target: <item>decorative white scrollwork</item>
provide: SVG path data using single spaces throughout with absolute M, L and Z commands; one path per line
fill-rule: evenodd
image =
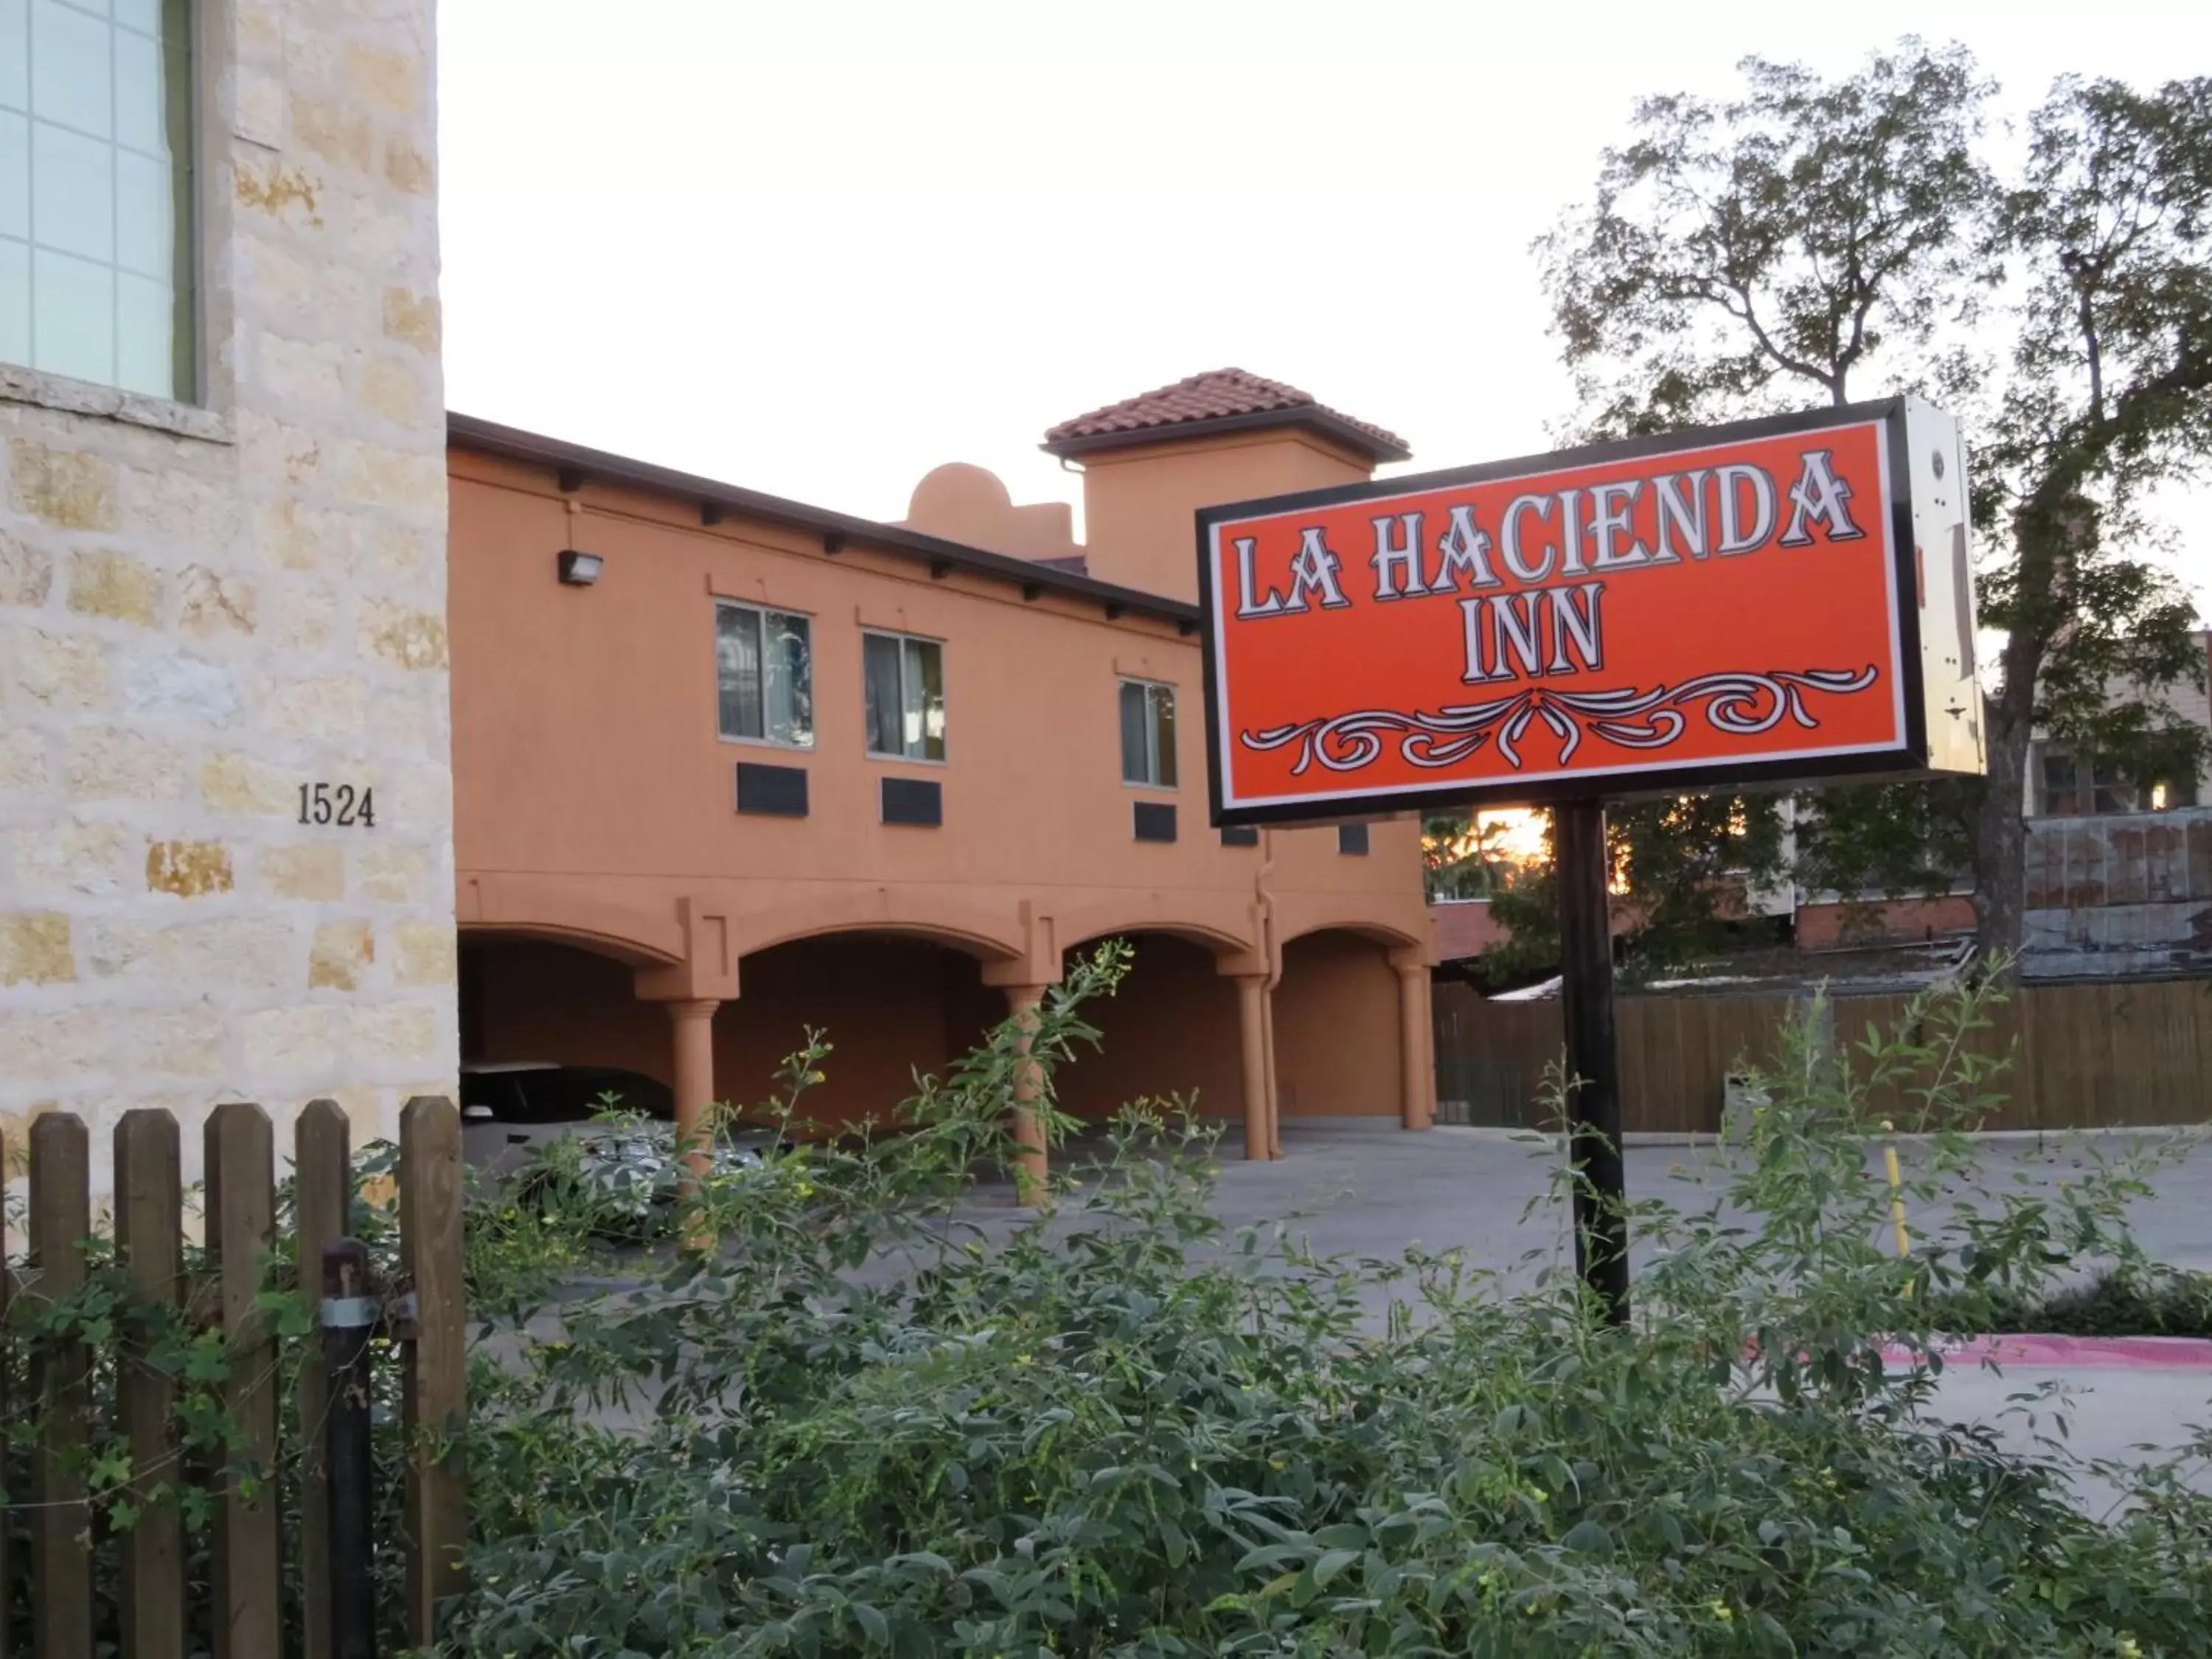
M 1805 730 L 1817 729 L 1819 722 L 1807 708 L 1805 694 L 1850 695 L 1872 688 L 1880 676 L 1871 665 L 1857 673 L 1839 670 L 1730 672 L 1703 675 L 1670 688 L 1579 692 L 1532 687 L 1489 702 L 1441 707 L 1436 713 L 1363 710 L 1240 734 L 1245 747 L 1263 751 L 1299 745 L 1292 775 L 1304 775 L 1316 760 L 1330 771 L 1356 771 L 1379 758 L 1389 737 L 1397 736 L 1400 755 L 1414 766 L 1436 769 L 1456 764 L 1492 741 L 1498 755 L 1517 770 L 1523 763 L 1518 745 L 1531 723 L 1540 719 L 1560 740 L 1559 765 L 1568 763 L 1588 732 L 1631 749 L 1662 749 L 1674 743 L 1687 726 L 1683 708 L 1698 705 L 1709 725 L 1732 736 L 1754 736 L 1774 727 L 1785 715 Z

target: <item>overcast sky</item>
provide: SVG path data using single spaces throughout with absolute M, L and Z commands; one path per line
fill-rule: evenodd
M 939 462 L 967 459 L 998 471 L 1019 500 L 1079 499 L 1079 480 L 1035 447 L 1053 422 L 1200 370 L 1233 365 L 1300 386 L 1334 407 L 1399 431 L 1425 469 L 1539 452 L 1571 406 L 1528 244 L 1589 186 L 1639 93 L 1729 88 L 1735 61 L 1751 52 L 1840 70 L 1906 31 L 1971 46 L 2019 112 L 2067 69 L 2140 81 L 2212 70 L 2212 7 L 2167 0 L 2106 0 L 2092 9 L 1954 0 L 1854 4 L 1412 3 L 1409 0 L 441 0 L 440 27 L 447 392 L 453 409 L 869 517 L 902 517 L 914 482 Z M 2167 505 L 2187 537 L 2191 580 L 2212 586 L 2212 490 Z

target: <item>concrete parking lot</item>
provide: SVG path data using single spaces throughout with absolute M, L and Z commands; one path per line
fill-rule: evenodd
M 1565 1206 L 1552 1193 L 1557 1149 L 1540 1139 L 1445 1126 L 1412 1134 L 1379 1120 L 1299 1120 L 1285 1125 L 1282 1160 L 1247 1163 L 1233 1128 L 1218 1146 L 1217 1214 L 1231 1226 L 1284 1224 L 1321 1255 L 1391 1260 L 1412 1248 L 1462 1250 L 1471 1265 L 1498 1272 L 1503 1289 L 1528 1286 L 1547 1265 L 1572 1270 Z M 2212 1344 L 2187 1344 L 2158 1364 L 2113 1364 L 2094 1353 L 2059 1364 L 1952 1364 L 1940 1382 L 1937 1411 L 1948 1420 L 1989 1425 L 2019 1450 L 2063 1431 L 2063 1443 L 2078 1458 L 2180 1463 L 2195 1423 L 2212 1423 Z M 2164 1164 L 2131 1216 L 2140 1241 L 2156 1260 L 2212 1270 L 2212 1151 Z M 2071 1139 L 1992 1139 L 1984 1144 L 1983 1184 L 2053 1191 L 2096 1162 L 2139 1151 L 2179 1154 L 2186 1138 L 2148 1134 Z M 1626 1174 L 1632 1197 L 1662 1194 L 1685 1211 L 1711 1203 L 1720 1183 L 1717 1153 L 1709 1143 L 1630 1146 Z M 966 1217 L 994 1234 L 1012 1227 L 1019 1215 L 1010 1184 L 979 1190 Z M 2072 1479 L 2085 1510 L 2104 1513 L 2118 1497 L 2113 1485 L 2082 1471 Z M 1082 1143 L 1058 1153 L 1059 1168 L 1073 1172 L 1099 1149 Z M 2193 1486 L 2212 1492 L 2212 1469 L 2190 1462 L 2182 1473 Z M 602 1413 L 608 1422 L 627 1420 L 651 1408 L 641 1401 Z M 1080 1202 L 1065 1206 L 1057 1225 L 1081 1226 Z M 868 1272 L 896 1275 L 905 1266 L 886 1259 Z M 1940 1225 L 1940 1211 L 1915 1214 L 1916 1226 Z M 1370 1290 L 1377 1324 L 1389 1291 Z M 1878 1153 L 1869 1149 L 1869 1179 L 1879 1179 Z M 1901 1152 L 1909 1163 L 1919 1149 L 1907 1140 Z
M 1441 1127 L 1415 1134 L 1370 1121 L 1323 1120 L 1286 1123 L 1282 1161 L 1247 1163 L 1233 1131 L 1220 1148 L 1218 1212 L 1233 1224 L 1288 1219 L 1321 1252 L 1388 1258 L 1415 1244 L 1431 1250 L 1461 1248 L 1472 1261 L 1498 1269 L 1510 1283 L 1527 1284 L 1542 1262 L 1572 1267 L 1565 1206 L 1549 1197 L 1559 1153 L 1553 1143 L 1492 1131 Z M 2026 1450 L 2039 1436 L 2057 1435 L 2057 1414 L 2066 1414 L 2065 1443 L 2081 1458 L 2173 1460 L 2197 1423 L 2212 1423 L 2212 1368 L 2075 1363 L 2061 1365 L 1953 1365 L 1941 1384 L 1938 1409 L 1950 1419 L 1993 1425 L 2009 1444 Z M 2155 1261 L 2212 1270 L 2212 1150 L 2187 1157 L 2192 1135 L 2142 1134 L 1990 1139 L 1982 1144 L 1984 1186 L 2056 1193 L 2059 1182 L 2078 1180 L 2095 1162 L 2142 1152 L 2165 1157 L 2130 1217 L 2138 1241 Z M 1664 1196 L 1680 1209 L 1710 1204 L 1720 1178 L 1711 1144 L 1630 1145 L 1625 1156 L 1632 1197 Z M 2117 1497 L 2110 1484 L 2085 1474 L 2075 1483 L 2086 1508 L 2101 1513 Z M 2212 1490 L 2212 1471 L 2192 1464 L 2187 1476 L 2199 1490 Z M 1911 1218 L 1920 1227 L 1940 1225 L 1941 1210 Z M 1908 1139 L 1899 1148 L 1908 1164 L 1919 1150 Z M 1877 1177 L 1876 1153 L 1869 1148 L 1869 1178 Z
M 1286 1122 L 1282 1161 L 1248 1163 L 1233 1127 L 1220 1143 L 1219 1213 L 1234 1224 L 1295 1215 L 1319 1250 L 1391 1255 L 1416 1243 L 1428 1249 L 1463 1249 L 1473 1260 L 1504 1269 L 1530 1254 L 1565 1249 L 1565 1211 L 1546 1200 L 1559 1156 L 1553 1142 L 1522 1133 L 1442 1126 L 1413 1134 L 1374 1120 L 1318 1119 Z M 2212 1150 L 2186 1157 L 2194 1137 L 2185 1133 L 1988 1139 L 1981 1146 L 1984 1185 L 2055 1194 L 2061 1181 L 2079 1180 L 2098 1158 L 2117 1160 L 2134 1152 L 2166 1156 L 2130 1217 L 2138 1239 L 2150 1256 L 2173 1265 L 2212 1269 Z M 1716 1150 L 1709 1141 L 1629 1145 L 1625 1152 L 1631 1198 L 1663 1197 L 1684 1210 L 1711 1203 L 1719 1182 Z M 1917 1225 L 1938 1224 L 1941 1211 L 1911 1218 Z M 1909 1139 L 1898 1143 L 1908 1165 L 1917 1148 Z M 1878 1170 L 1876 1150 L 1869 1148 L 1869 1176 Z

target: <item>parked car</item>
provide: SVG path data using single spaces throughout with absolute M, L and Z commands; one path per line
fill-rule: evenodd
M 601 1230 L 621 1236 L 646 1236 L 672 1206 L 686 1171 L 676 1156 L 672 1091 L 645 1074 L 613 1067 L 565 1066 L 552 1062 L 495 1062 L 464 1065 L 460 1077 L 465 1159 L 492 1178 L 508 1178 L 531 1162 L 535 1150 L 562 1139 L 580 1142 L 574 1172 L 605 1218 Z M 726 1176 L 758 1168 L 769 1135 L 720 1136 L 711 1151 L 713 1172 Z M 543 1173 L 532 1182 L 542 1188 Z
M 611 1109 L 673 1121 L 673 1096 L 669 1087 L 644 1074 L 613 1067 L 566 1066 L 547 1060 L 465 1064 L 461 1068 L 460 1088 L 465 1158 L 470 1164 L 494 1174 L 505 1174 L 526 1159 L 532 1146 L 574 1134 Z
M 611 1097 L 618 1109 L 672 1121 L 674 1106 L 672 1091 L 657 1079 L 633 1071 L 612 1067 L 564 1065 L 550 1061 L 468 1063 L 460 1067 L 463 1109 L 481 1106 L 501 1121 L 531 1125 L 556 1125 L 586 1121 L 606 1109 L 605 1103 Z

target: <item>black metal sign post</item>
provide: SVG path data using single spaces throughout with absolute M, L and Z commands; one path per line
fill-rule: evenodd
M 321 1315 L 330 1387 L 325 1448 L 328 1502 L 330 1650 L 333 1659 L 376 1659 L 374 1499 L 372 1444 L 372 1347 L 380 1313 L 368 1290 L 368 1251 L 361 1241 L 349 1237 L 324 1246 Z
M 1562 952 L 1562 998 L 1569 1081 L 1568 1118 L 1570 1165 L 1577 1174 L 1573 1202 L 1577 1273 L 1602 1301 L 1610 1323 L 1626 1324 L 1629 1316 L 1627 1229 L 1615 1036 L 1605 811 L 1601 801 L 1580 799 L 1557 806 L 1553 823 L 1555 874 Z

